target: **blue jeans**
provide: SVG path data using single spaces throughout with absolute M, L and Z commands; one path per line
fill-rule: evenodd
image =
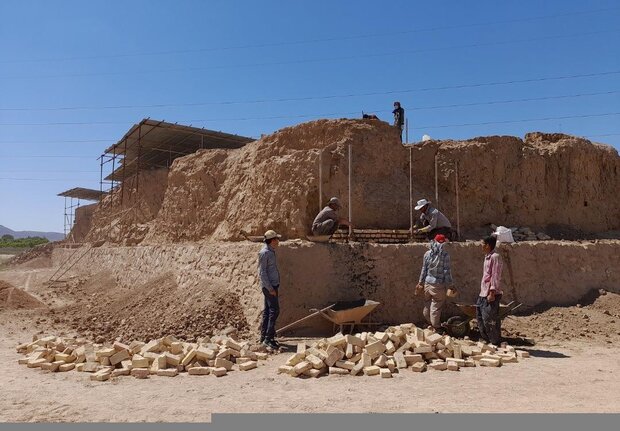
M 266 288 L 261 288 L 264 296 L 264 306 L 261 330 L 261 339 L 271 340 L 275 338 L 275 326 L 277 318 L 279 314 L 279 297 L 271 295 Z M 275 287 L 276 293 L 279 286 Z
M 503 295 L 496 295 L 494 302 L 488 302 L 487 297 L 478 297 L 476 304 L 478 306 L 476 311 L 477 323 L 481 338 L 486 342 L 489 342 L 497 346 L 499 346 L 501 338 L 501 320 L 499 316 L 500 300 Z

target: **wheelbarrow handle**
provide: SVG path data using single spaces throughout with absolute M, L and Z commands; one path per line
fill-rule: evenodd
M 279 334 L 288 329 L 297 325 L 302 322 L 318 315 L 325 311 L 326 311 L 336 305 L 335 303 L 330 305 L 307 316 L 276 330 L 276 334 Z

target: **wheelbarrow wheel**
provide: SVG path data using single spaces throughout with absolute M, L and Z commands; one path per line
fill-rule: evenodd
M 462 338 L 468 335 L 470 330 L 469 319 L 459 316 L 453 316 L 447 320 L 446 325 L 448 332 L 452 337 Z

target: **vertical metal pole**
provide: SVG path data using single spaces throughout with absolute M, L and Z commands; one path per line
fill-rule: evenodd
M 64 235 L 66 240 L 67 232 L 67 198 L 65 195 L 64 200 L 64 218 L 63 216 L 64 222 L 63 224 L 64 228 Z
M 348 149 L 348 162 L 349 166 L 348 171 L 348 201 L 349 223 L 349 236 L 353 235 L 352 234 L 352 229 L 351 225 L 352 221 L 352 200 L 351 198 L 352 194 L 352 190 L 351 186 L 352 182 L 352 146 L 353 145 L 349 144 Z
M 409 146 L 409 181 L 409 194 L 410 206 L 409 210 L 410 214 L 410 233 L 412 236 L 413 232 L 413 204 L 412 181 L 412 146 Z
M 323 210 L 322 209 L 322 186 L 323 182 L 322 167 L 322 150 L 319 150 L 319 211 Z
M 116 145 L 114 145 L 113 148 L 112 168 L 112 173 L 116 172 L 115 171 L 115 167 L 116 151 Z M 111 185 L 111 189 L 113 192 L 114 186 L 114 176 L 112 178 Z
M 437 154 L 435 154 L 435 208 L 439 208 L 439 203 L 438 184 L 438 161 Z
M 128 161 L 127 154 L 127 139 L 126 137 L 124 141 L 123 158 L 122 180 L 121 183 L 121 207 L 123 203 L 125 184 L 126 177 L 125 176 L 125 171 L 126 165 Z
M 458 161 L 455 161 L 455 178 L 456 200 L 456 208 L 457 230 L 457 234 L 459 241 L 460 239 L 460 214 L 459 191 L 459 166 Z
M 103 190 L 103 153 L 100 158 L 100 191 L 102 194 Z

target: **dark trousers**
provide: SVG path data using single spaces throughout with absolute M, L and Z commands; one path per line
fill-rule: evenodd
M 261 339 L 275 339 L 275 326 L 277 318 L 279 314 L 279 298 L 270 294 L 266 288 L 261 288 L 264 296 L 264 306 L 261 330 Z M 274 290 L 278 291 L 277 286 Z
M 476 304 L 477 306 L 477 323 L 481 338 L 486 342 L 489 342 L 497 346 L 499 346 L 501 338 L 501 321 L 499 317 L 500 300 L 503 295 L 496 295 L 493 302 L 489 303 L 486 297 L 478 297 Z

